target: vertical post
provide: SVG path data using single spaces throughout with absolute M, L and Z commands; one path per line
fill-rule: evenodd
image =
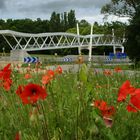
M 92 53 L 92 41 L 93 29 L 93 23 L 91 26 L 90 38 L 89 47 L 89 59 L 87 60 L 91 61 Z
M 79 26 L 77 22 L 77 27 L 76 25 L 77 29 L 78 41 L 79 47 L 78 48 L 78 52 L 80 56 L 81 53 L 81 48 L 79 34 L 80 36 L 79 30 Z
M 116 49 L 115 44 L 115 38 L 114 33 L 114 29 L 112 29 L 112 34 L 113 40 L 112 38 L 113 48 L 113 53 L 116 54 L 116 50 L 115 47 Z
M 5 48 L 3 46 L 2 50 L 3 50 L 2 56 L 6 56 L 5 52 Z
M 124 47 L 122 45 L 121 50 L 122 48 L 122 53 L 124 53 Z
M 122 43 L 124 43 L 126 41 L 125 38 L 125 28 L 124 30 Z
M 126 39 L 125 41 L 125 30 L 124 28 L 123 38 L 121 44 L 125 43 Z M 121 52 L 124 53 L 124 46 L 122 44 L 121 50 L 122 48 Z

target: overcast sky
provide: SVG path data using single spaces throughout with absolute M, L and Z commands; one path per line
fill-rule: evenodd
M 107 3 L 111 1 L 112 0 L 0 0 L 0 18 L 5 19 L 10 19 L 8 18 L 15 19 L 28 18 L 35 19 L 39 18 L 44 19 L 48 19 L 49 21 L 52 12 L 55 11 L 59 13 L 61 13 L 66 12 L 72 10 L 70 9 L 75 10 L 76 18 L 79 20 L 84 19 L 91 23 L 93 23 L 96 21 L 102 24 L 104 15 L 101 15 L 100 12 L 101 7 Z M 121 19 L 117 17 L 111 16 L 110 15 L 109 21 L 115 20 L 126 21 L 123 19 Z

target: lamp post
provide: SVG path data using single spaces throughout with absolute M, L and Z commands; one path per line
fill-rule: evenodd
M 55 58 L 55 62 L 57 62 L 57 53 L 54 54 Z
M 5 53 L 5 48 L 4 47 L 2 48 L 3 52 L 2 54 L 4 57 Z

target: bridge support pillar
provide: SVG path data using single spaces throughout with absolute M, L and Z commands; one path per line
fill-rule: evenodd
M 93 25 L 92 23 L 91 28 L 90 38 L 89 47 L 89 56 L 88 60 L 90 63 L 92 56 L 92 41 L 93 29 Z
M 124 52 L 124 47 L 121 47 L 122 51 L 123 54 Z
M 30 55 L 24 50 L 11 50 L 10 53 L 10 60 L 13 61 L 19 61 L 24 62 L 24 57 L 29 57 Z
M 79 26 L 77 22 L 76 28 L 77 26 L 77 30 L 78 40 L 78 45 L 79 43 L 78 52 L 80 56 L 81 54 L 81 47 L 80 43 L 80 39 L 79 35 L 80 37 Z
M 113 46 L 113 53 L 116 54 L 116 48 L 117 47 Z
M 81 53 L 81 49 L 82 48 L 78 47 L 78 52 L 79 56 Z

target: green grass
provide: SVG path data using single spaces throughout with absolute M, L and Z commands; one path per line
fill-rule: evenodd
M 11 87 L 10 91 L 6 92 L 3 88 L 0 88 L 0 140 L 13 140 L 16 133 L 20 131 L 22 140 L 85 140 L 129 140 L 140 139 L 140 120 L 139 113 L 131 113 L 126 110 L 126 103 L 118 103 L 117 100 L 118 90 L 124 81 L 130 80 L 132 85 L 138 88 L 140 84 L 140 75 L 136 75 L 130 76 L 126 74 L 119 73 L 115 73 L 110 76 L 106 76 L 102 73 L 95 73 L 92 69 L 88 69 L 84 66 L 76 73 L 68 72 L 64 72 L 60 75 L 56 75 L 54 79 L 45 87 L 48 94 L 47 98 L 43 101 L 39 101 L 36 105 L 23 105 L 20 98 L 14 93 L 19 85 L 25 85 L 31 82 L 36 83 L 41 85 L 41 80 L 42 76 L 40 73 L 32 74 L 32 78 L 27 80 L 24 79 L 24 74 L 18 73 L 17 71 L 13 71 L 12 75 L 13 83 Z M 113 122 L 112 128 L 107 128 L 104 123 L 100 111 L 91 105 L 94 100 L 99 100 L 101 99 L 105 101 L 110 105 L 113 105 L 116 110 L 115 114 L 112 116 Z M 31 116 L 31 112 L 39 107 L 39 111 Z

